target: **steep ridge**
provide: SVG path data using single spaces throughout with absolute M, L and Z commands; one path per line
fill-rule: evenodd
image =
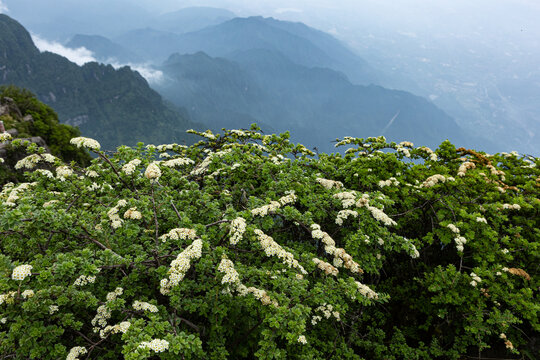
M 185 110 L 175 110 L 164 103 L 160 95 L 150 88 L 144 78 L 127 67 L 116 70 L 111 66 L 94 63 L 88 63 L 81 67 L 58 55 L 48 52 L 40 53 L 33 43 L 29 33 L 17 22 L 5 15 L 0 15 L 0 84 L 14 84 L 28 89 L 37 95 L 38 99 L 53 107 L 58 113 L 61 122 L 79 127 L 84 135 L 96 138 L 104 148 L 111 148 L 121 144 L 133 144 L 137 141 L 152 142 L 183 142 L 190 141 L 185 129 L 199 126 L 188 121 Z

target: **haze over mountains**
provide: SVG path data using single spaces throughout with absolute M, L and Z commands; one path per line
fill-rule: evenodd
M 146 13 L 130 23 L 123 20 L 114 27 L 95 26 L 93 31 L 84 31 L 84 26 L 66 25 L 62 34 L 47 30 L 46 24 L 28 20 L 43 34 L 60 41 L 73 50 L 83 47 L 91 51 L 94 58 L 100 62 L 112 63 L 118 68 L 120 64 L 143 64 L 158 77 L 148 78 L 151 86 L 166 99 L 178 106 L 186 108 L 190 117 L 210 128 L 245 127 L 255 121 L 270 131 L 291 130 L 302 142 L 327 150 L 331 149 L 331 140 L 337 136 L 349 135 L 363 137 L 383 134 L 394 140 L 410 140 L 432 146 L 447 138 L 461 145 L 486 148 L 490 151 L 511 150 L 513 145 L 520 142 L 524 151 L 532 151 L 537 133 L 533 125 L 527 128 L 526 141 L 515 141 L 521 130 L 515 127 L 505 143 L 488 131 L 493 143 L 480 138 L 481 130 L 472 131 L 472 121 L 477 113 L 485 124 L 486 109 L 482 102 L 474 105 L 474 97 L 461 94 L 456 90 L 434 94 L 428 89 L 426 77 L 405 76 L 390 68 L 388 60 L 374 61 L 374 54 L 369 63 L 333 36 L 300 23 L 261 17 L 238 17 L 227 9 L 195 7 L 159 14 Z M 533 115 L 536 107 L 527 102 L 535 97 L 524 91 L 520 100 L 512 99 L 511 108 L 516 110 L 514 104 L 519 104 Z M 404 91 L 395 91 L 369 84 L 379 84 L 411 91 L 431 99 L 426 100 Z M 519 80 L 504 87 L 518 93 Z M 434 101 L 452 115 L 454 119 L 429 102 Z M 499 109 L 501 114 L 509 114 L 508 100 L 506 106 Z M 120 9 L 115 6 L 106 10 L 111 14 Z M 98 2 L 91 5 L 81 5 L 96 10 Z M 59 2 L 68 9 L 69 0 Z M 131 7 L 128 12 L 138 11 L 142 8 Z M 295 11 L 285 11 L 289 17 Z M 498 131 L 504 133 L 506 128 L 500 127 Z

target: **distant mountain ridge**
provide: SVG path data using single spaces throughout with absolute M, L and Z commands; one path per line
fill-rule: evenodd
M 65 44 L 66 47 L 75 49 L 83 47 L 91 51 L 95 59 L 103 63 L 117 62 L 118 63 L 138 63 L 142 62 L 142 59 L 136 55 L 136 54 L 120 45 L 113 42 L 104 36 L 96 35 L 90 35 L 76 34 L 69 42 Z
M 366 137 L 384 135 L 395 141 L 409 140 L 419 144 L 436 146 L 448 138 L 462 145 L 471 146 L 478 143 L 478 139 L 471 138 L 458 127 L 454 120 L 427 100 L 403 91 L 390 90 L 374 85 L 367 86 L 353 85 L 344 74 L 325 68 L 311 68 L 294 63 L 280 52 L 260 49 L 255 49 L 233 53 L 234 61 L 222 58 L 213 58 L 202 52 L 190 55 L 173 54 L 160 68 L 167 80 L 154 86 L 164 97 L 177 105 L 186 107 L 194 118 L 215 129 L 223 127 L 247 127 L 253 119 L 277 131 L 290 130 L 295 136 L 294 141 L 300 141 L 307 145 L 315 145 L 322 151 L 334 151 L 331 141 L 337 137 L 350 136 Z
M 378 83 L 384 75 L 371 68 L 367 62 L 355 54 L 339 41 L 328 34 L 309 27 L 301 23 L 295 23 L 257 16 L 245 18 L 238 17 L 213 26 L 209 26 L 200 30 L 183 34 L 177 34 L 151 28 L 133 30 L 113 39 L 113 41 L 137 54 L 141 57 L 156 64 L 163 62 L 173 53 L 190 54 L 202 51 L 211 56 L 228 58 L 232 53 L 253 49 L 262 49 L 278 51 L 284 54 L 292 61 L 298 64 L 310 67 L 325 67 L 346 73 L 353 83 L 363 84 Z
M 88 63 L 81 67 L 58 55 L 48 52 L 40 53 L 25 28 L 16 21 L 5 15 L 0 14 L 0 84 L 12 84 L 26 88 L 35 93 L 39 99 L 51 106 L 58 112 L 60 121 L 72 125 L 79 126 L 83 135 L 95 138 L 101 142 L 104 148 L 112 148 L 122 144 L 133 144 L 138 141 L 149 142 L 182 142 L 189 141 L 189 136 L 184 133 L 186 129 L 200 126 L 189 121 L 186 113 L 175 110 L 165 104 L 160 95 L 150 88 L 144 78 L 127 67 L 116 70 L 112 67 L 96 63 Z

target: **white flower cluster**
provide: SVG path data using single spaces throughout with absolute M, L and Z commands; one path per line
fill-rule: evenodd
M 231 245 L 235 245 L 241 240 L 244 233 L 246 229 L 246 223 L 245 219 L 241 217 L 238 217 L 232 221 L 230 226 L 230 230 L 229 234 L 231 235 L 230 240 Z
M 458 234 L 460 233 L 459 227 L 458 229 L 454 224 L 449 223 L 451 224 L 448 224 L 447 226 L 453 233 Z
M 408 141 L 403 141 L 399 143 L 400 146 L 412 148 L 414 147 L 414 144 L 412 142 Z
M 487 224 L 487 220 L 483 217 L 476 217 L 476 221 L 480 223 L 484 223 Z
M 247 287 L 243 284 L 240 283 L 237 288 L 236 290 L 238 291 L 239 296 L 245 296 L 250 293 L 264 305 L 268 305 L 272 304 L 274 307 L 278 307 L 280 305 L 275 301 L 274 301 L 270 298 L 265 290 L 254 288 L 256 287 Z
M 342 207 L 346 209 L 356 204 L 356 192 L 352 191 L 353 192 L 342 192 L 334 194 L 333 197 L 334 198 L 341 200 L 342 204 Z
M 38 183 L 22 183 L 15 187 L 13 183 L 6 183 L 3 188 L 1 193 L 0 191 L 0 198 L 7 198 L 4 203 L 6 206 L 10 206 L 12 207 L 16 206 L 16 201 L 20 198 L 18 194 L 28 189 L 32 186 L 34 186 Z
M 317 266 L 320 270 L 324 271 L 326 275 L 330 275 L 337 276 L 339 272 L 339 270 L 335 267 L 328 263 L 321 260 L 317 258 L 313 258 L 312 260 Z
M 377 220 L 382 222 L 386 225 L 388 226 L 393 225 L 397 225 L 397 223 L 393 220 L 380 209 L 379 208 L 368 205 L 367 204 L 367 209 L 371 212 L 372 216 Z
M 189 173 L 193 176 L 200 175 L 206 172 L 208 167 L 211 163 L 214 158 L 217 157 L 221 157 L 231 152 L 233 150 L 231 149 L 227 149 L 213 153 L 211 151 L 206 158 L 197 166 Z
M 166 167 L 171 167 L 169 168 L 180 166 L 194 164 L 194 161 L 189 158 L 179 157 L 180 158 L 176 158 L 165 161 L 160 164 Z
M 428 147 L 424 146 L 420 146 L 422 147 L 416 148 L 423 151 L 430 155 L 430 160 L 433 161 L 437 161 L 438 157 L 437 154 L 434 153 L 433 150 Z
M 316 312 L 321 312 L 326 319 L 328 319 L 333 316 L 337 321 L 341 321 L 340 317 L 340 313 L 338 311 L 334 311 L 333 305 L 325 303 L 323 303 L 323 304 L 315 309 Z M 322 320 L 322 316 L 314 316 L 312 319 L 312 324 L 315 325 L 318 321 Z
M 4 304 L 5 303 L 9 305 L 14 303 L 15 295 L 16 297 L 17 293 L 16 291 L 11 291 L 11 292 L 4 294 L 0 294 L 0 305 Z
M 90 138 L 82 137 L 75 137 L 77 138 L 72 138 L 70 141 L 71 144 L 75 145 L 79 148 L 83 147 L 96 151 L 100 150 L 100 143 L 95 140 Z
M 21 295 L 24 299 L 30 298 L 34 296 L 35 294 L 33 290 L 29 289 L 25 290 L 24 290 Z
M 11 134 L 7 132 L 2 132 L 4 133 L 0 133 L 0 142 L 2 142 L 7 141 L 12 139 L 12 138 Z
M 472 271 L 470 275 L 473 280 L 469 283 L 474 287 L 476 287 L 478 283 L 482 282 L 482 279 L 477 275 L 473 272 Z
M 304 335 L 300 335 L 298 338 L 298 342 L 302 344 L 307 344 L 307 341 L 305 336 Z
M 411 156 L 409 149 L 400 144 L 398 144 L 396 148 L 397 152 L 399 153 L 403 153 L 405 157 L 406 157 L 410 158 Z
M 518 204 L 508 204 L 506 203 L 502 205 L 502 208 L 505 209 L 516 210 L 520 210 L 521 208 L 522 207 Z
M 282 262 L 290 268 L 295 268 L 299 270 L 302 274 L 307 274 L 307 271 L 299 263 L 295 258 L 293 254 L 285 250 L 276 242 L 269 236 L 259 229 L 255 229 L 254 231 L 265 253 L 269 257 L 276 256 L 282 260 Z
M 78 360 L 80 355 L 86 354 L 87 352 L 86 348 L 85 347 L 78 346 L 71 348 L 71 349 L 66 358 L 66 360 Z
M 96 171 L 92 170 L 86 170 L 85 173 L 86 176 L 91 178 L 95 178 L 100 176 L 99 175 Z
M 168 349 L 169 345 L 168 341 L 161 339 L 154 339 L 150 342 L 143 342 L 138 346 L 139 348 L 148 349 L 152 350 L 156 352 L 163 352 Z
M 287 204 L 295 202 L 297 198 L 292 190 L 288 195 L 282 197 L 277 201 L 273 201 L 269 204 L 258 208 L 252 209 L 251 212 L 253 216 L 265 216 L 270 213 L 274 213 L 278 209 Z
M 359 264 L 354 261 L 351 255 L 350 255 L 342 248 L 336 248 L 334 240 L 325 232 L 323 232 L 318 224 L 312 224 L 311 226 L 312 234 L 313 239 L 320 239 L 325 246 L 325 252 L 334 257 L 334 266 L 339 267 L 344 267 L 348 269 L 354 273 L 363 273 L 363 271 L 360 267 Z
M 136 169 L 137 166 L 141 164 L 141 160 L 136 158 L 130 161 L 122 166 L 122 170 L 125 174 L 130 175 L 134 173 Z
M 109 292 L 106 297 L 106 303 L 98 307 L 96 316 L 92 319 L 91 323 L 94 327 L 93 330 L 95 333 L 100 332 L 100 336 L 103 338 L 106 335 L 104 331 L 107 325 L 107 321 L 111 316 L 111 310 L 108 306 L 108 303 L 113 301 L 117 299 L 117 297 L 123 294 L 123 289 L 119 287 L 112 292 Z
M 55 305 L 50 305 L 49 308 L 49 314 L 51 315 L 55 313 L 56 312 L 58 312 L 59 308 L 59 306 Z
M 36 169 L 35 172 L 50 179 L 52 179 L 54 176 L 51 171 L 44 169 Z
M 511 350 L 515 348 L 514 347 L 511 341 L 507 339 L 507 338 L 506 334 L 502 333 L 501 333 L 499 337 L 505 341 L 505 344 L 506 348 Z
M 464 177 L 467 171 L 471 169 L 473 169 L 477 166 L 472 162 L 466 161 L 462 163 L 459 168 L 458 171 L 457 175 L 461 177 Z
M 463 252 L 464 250 L 464 244 L 468 243 L 467 242 L 466 238 L 462 236 L 456 236 L 454 239 L 454 240 L 456 244 L 456 248 L 458 252 Z
M 269 157 L 270 161 L 276 165 L 279 165 L 283 163 L 287 160 L 290 160 L 286 158 L 283 155 L 279 154 L 276 156 L 271 156 Z
M 501 170 L 496 169 L 493 165 L 489 164 L 487 164 L 486 167 L 487 168 L 489 169 L 491 174 L 495 176 L 500 176 L 502 181 L 506 180 L 505 179 L 505 172 Z
M 241 283 L 238 272 L 234 269 L 234 263 L 225 256 L 221 260 L 217 270 L 225 274 L 222 280 L 222 284 L 229 284 L 233 286 L 233 289 L 237 291 L 239 296 L 245 296 L 250 293 L 264 305 L 273 304 L 276 308 L 279 304 L 270 298 L 265 290 L 258 289 L 254 287 L 248 287 Z M 227 287 L 224 291 L 224 293 L 230 293 L 231 288 Z
M 131 219 L 138 220 L 142 219 L 142 214 L 137 209 L 137 207 L 133 207 L 129 209 L 124 213 L 124 218 L 127 219 Z
M 359 292 L 360 292 L 361 295 L 369 299 L 378 299 L 378 294 L 366 285 L 363 284 L 357 281 L 355 281 L 356 284 Z
M 380 188 L 385 188 L 383 187 L 394 185 L 392 186 L 397 186 L 400 184 L 398 180 L 394 177 L 390 177 L 389 179 L 385 180 L 381 180 L 377 183 Z
M 25 279 L 26 277 L 31 275 L 31 269 L 34 267 L 31 265 L 25 264 L 27 265 L 21 265 L 14 268 L 12 275 L 12 279 L 15 280 L 21 281 Z
M 168 233 L 161 236 L 159 238 L 162 242 L 166 242 L 168 240 L 166 239 L 177 240 L 181 239 L 184 240 L 189 239 L 193 240 L 197 238 L 196 232 L 194 229 L 184 228 L 172 228 Z
M 447 181 L 452 181 L 456 180 L 452 177 L 446 177 L 440 174 L 436 174 L 429 177 L 422 183 L 421 187 L 425 187 L 427 188 L 435 186 L 438 183 L 444 183 Z
M 100 330 L 100 336 L 101 338 L 105 338 L 109 333 L 115 334 L 120 333 L 126 333 L 129 328 L 130 328 L 131 324 L 129 321 L 125 321 L 115 325 L 107 325 L 104 329 Z
M 346 220 L 349 216 L 358 217 L 358 213 L 356 211 L 347 209 L 345 210 L 343 210 L 339 211 L 335 221 L 337 225 L 343 225 L 344 220 Z
M 218 271 L 224 273 L 224 275 L 222 279 L 222 284 L 234 284 L 239 285 L 240 283 L 239 275 L 237 271 L 236 271 L 234 267 L 234 263 L 225 256 L 224 256 L 221 261 L 218 267 Z
M 148 179 L 152 181 L 157 181 L 161 176 L 161 171 L 159 167 L 157 162 L 151 162 L 147 167 L 145 171 L 144 176 Z
M 451 223 L 446 226 L 456 235 L 454 239 L 454 240 L 456 244 L 456 248 L 458 252 L 463 252 L 464 248 L 464 246 L 467 242 L 467 239 L 464 237 L 459 235 L 460 233 L 460 229 L 456 226 Z
M 154 305 L 147 302 L 135 301 L 132 306 L 133 306 L 134 309 L 138 311 L 148 311 L 153 313 L 157 313 L 159 311 L 158 310 L 157 306 Z
M 90 283 L 94 283 L 96 279 L 96 276 L 92 276 L 80 275 L 75 281 L 73 285 L 76 286 L 84 286 Z
M 70 176 L 73 174 L 73 170 L 67 166 L 60 166 L 56 168 L 56 176 L 60 181 L 64 181 Z
M 181 145 L 174 143 L 172 144 L 165 144 L 159 145 L 157 146 L 157 150 L 160 152 L 169 151 L 167 150 L 172 150 L 180 148 L 187 148 L 187 146 L 183 145 Z
M 184 277 L 190 267 L 190 263 L 192 259 L 199 259 L 202 254 L 202 246 L 203 244 L 201 239 L 197 239 L 176 257 L 177 258 L 171 262 L 169 272 L 169 277 L 161 280 L 160 285 L 160 292 L 163 294 L 168 294 L 173 286 L 176 286 Z
M 110 222 L 111 220 L 111 226 L 115 229 L 116 229 L 123 225 L 123 221 L 118 214 L 119 209 L 120 207 L 124 207 L 127 205 L 127 201 L 122 199 L 118 201 L 116 206 L 112 208 L 107 212 L 107 217 L 108 215 Z
M 46 154 L 33 154 L 26 157 L 18 161 L 15 166 L 15 169 L 21 169 L 25 168 L 28 169 L 32 169 L 41 161 L 42 161 L 53 164 L 57 158 L 49 153 L 44 153 Z
M 249 135 L 244 131 L 235 129 L 233 129 L 229 131 L 231 132 L 231 133 L 236 135 L 240 137 L 244 137 Z
M 335 144 L 335 147 L 340 147 L 338 146 L 346 145 L 351 143 L 355 140 L 357 140 L 354 138 L 349 136 L 345 136 L 343 140 L 340 141 Z
M 337 188 L 341 188 L 343 187 L 343 183 L 339 181 L 336 181 L 328 179 L 320 178 L 316 178 L 316 181 L 320 184 L 325 188 L 328 189 Z

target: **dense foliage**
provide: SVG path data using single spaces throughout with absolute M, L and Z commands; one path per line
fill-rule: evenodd
M 62 358 L 139 359 L 244 359 L 459 359 L 466 355 L 485 356 L 492 351 L 502 356 L 532 359 L 538 355 L 539 311 L 540 159 L 514 154 L 487 155 L 444 143 L 435 151 L 408 143 L 387 143 L 384 138 L 345 138 L 336 145 L 350 147 L 344 154 L 313 154 L 301 145 L 290 144 L 287 134 L 265 135 L 252 131 L 230 130 L 222 134 L 198 133 L 205 139 L 189 147 L 174 145 L 121 147 L 109 158 L 92 139 L 76 138 L 73 143 L 93 150 L 99 156 L 86 168 L 67 166 L 55 158 L 48 172 L 42 169 L 27 174 L 28 183 L 5 185 L 0 195 L 0 355 L 16 359 L 57 359 Z M 26 167 L 52 160 L 30 146 L 30 157 L 20 161 Z
M 45 142 L 51 153 L 67 162 L 74 161 L 83 166 L 88 165 L 91 159 L 87 151 L 70 144 L 70 140 L 74 137 L 80 136 L 80 132 L 77 128 L 64 124 L 60 124 L 57 115 L 52 108 L 39 101 L 31 92 L 12 86 L 0 86 L 0 106 L 4 105 L 6 112 L 0 115 L 0 121 L 3 121 L 5 129 L 16 129 L 18 138 L 24 138 L 41 137 Z M 22 172 L 15 171 L 14 166 L 21 157 L 21 151 L 6 146 L 6 158 L 2 167 L 0 164 L 0 185 L 9 181 L 22 180 Z M 22 158 L 26 155 L 23 151 Z

